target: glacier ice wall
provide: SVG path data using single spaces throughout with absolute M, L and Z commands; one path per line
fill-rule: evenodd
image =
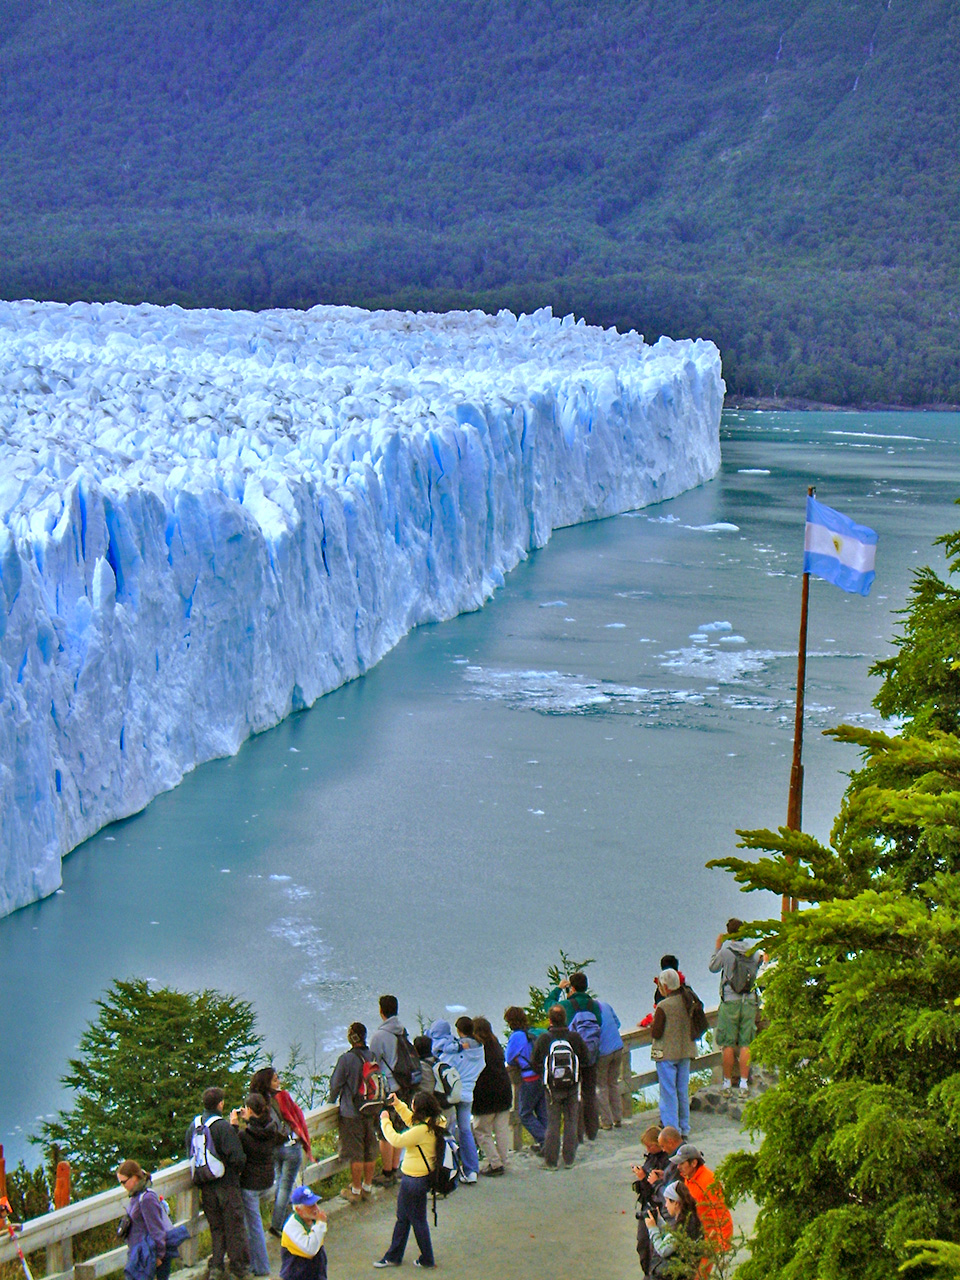
M 0 914 L 56 890 L 63 855 L 103 825 L 137 811 L 202 761 L 235 752 L 245 739 L 371 667 L 413 626 L 478 608 L 530 549 L 545 545 L 553 529 L 666 499 L 716 474 L 723 389 L 718 351 L 711 343 L 662 339 L 655 345 L 550 315 L 370 313 L 348 307 L 251 314 L 169 308 L 0 302 Z

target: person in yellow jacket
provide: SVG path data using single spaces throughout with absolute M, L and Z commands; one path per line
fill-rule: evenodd
M 412 1107 L 408 1107 L 395 1093 L 390 1096 L 390 1104 L 406 1127 L 398 1133 L 388 1111 L 380 1112 L 380 1127 L 383 1138 L 394 1147 L 404 1151 L 400 1167 L 401 1179 L 397 1205 L 397 1216 L 391 1244 L 384 1256 L 373 1264 L 375 1268 L 400 1267 L 412 1226 L 420 1251 L 414 1265 L 421 1268 L 433 1268 L 435 1262 L 427 1218 L 427 1201 L 432 1173 L 436 1164 L 440 1130 L 445 1129 L 445 1121 L 435 1095 L 419 1091 L 413 1098 Z

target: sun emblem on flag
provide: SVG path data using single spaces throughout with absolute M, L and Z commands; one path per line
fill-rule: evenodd
M 842 549 L 842 540 L 838 535 L 834 534 L 831 539 L 834 548 L 837 555 L 840 556 Z

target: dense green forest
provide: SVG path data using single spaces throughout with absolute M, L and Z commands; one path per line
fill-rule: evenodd
M 960 403 L 960 7 L 952 0 L 246 0 L 6 0 L 0 8 L 0 297 L 89 298 L 255 308 L 334 302 L 443 309 L 462 305 L 530 310 L 541 304 L 646 334 L 709 335 L 721 346 L 730 391 L 848 403 Z

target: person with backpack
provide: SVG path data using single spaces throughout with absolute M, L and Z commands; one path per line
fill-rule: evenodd
M 689 1135 L 689 1080 L 691 1059 L 696 1058 L 697 1050 L 693 1036 L 690 1009 L 681 992 L 679 974 L 674 968 L 661 971 L 658 981 L 663 998 L 657 1006 L 651 1029 L 651 1058 L 656 1068 L 659 1086 L 659 1105 L 661 1124 L 679 1129 L 684 1139 Z
M 369 1047 L 380 1068 L 387 1094 L 396 1093 L 408 1104 L 420 1086 L 422 1075 L 420 1064 L 398 1015 L 398 1001 L 395 995 L 386 994 L 379 997 L 380 1026 L 371 1034 Z M 395 1148 L 381 1135 L 379 1144 L 382 1170 L 374 1179 L 374 1184 L 389 1187 L 396 1185 L 400 1157 Z
M 306 1186 L 298 1186 L 291 1192 L 290 1205 L 293 1211 L 286 1221 L 282 1230 L 280 1254 L 281 1258 L 280 1274 L 281 1280 L 327 1280 L 327 1259 L 324 1243 L 327 1227 L 327 1216 L 320 1206 L 320 1198 Z
M 564 978 L 547 999 L 547 1004 L 558 1003 L 566 1014 L 567 1026 L 581 1037 L 586 1046 L 588 1059 L 581 1082 L 581 1140 L 584 1134 L 589 1141 L 595 1140 L 599 1127 L 599 1115 L 596 1089 L 600 1050 L 602 1011 L 598 1002 L 587 993 L 588 981 L 585 973 L 577 971 Z M 555 993 L 563 998 L 552 1000 Z
M 525 1010 L 517 1006 L 510 1006 L 504 1012 L 504 1020 L 511 1033 L 506 1046 L 505 1061 L 508 1069 L 515 1071 L 519 1077 L 517 1108 L 521 1123 L 527 1129 L 534 1141 L 533 1151 L 541 1155 L 547 1124 L 547 1114 L 545 1093 L 541 1075 L 533 1066 L 533 1054 L 538 1034 L 529 1029 L 529 1021 Z
M 239 1178 L 246 1164 L 246 1156 L 236 1128 L 224 1118 L 224 1090 L 213 1085 L 204 1091 L 202 1098 L 203 1110 L 186 1129 L 186 1147 L 194 1184 L 199 1186 L 201 1205 L 211 1237 L 211 1250 L 205 1280 L 223 1280 L 225 1256 L 229 1258 L 231 1273 L 237 1277 L 249 1276 L 249 1251 Z
M 351 1166 L 351 1185 L 342 1189 L 339 1196 L 355 1205 L 372 1196 L 377 1144 L 375 1116 L 386 1096 L 378 1063 L 366 1043 L 366 1026 L 355 1021 L 348 1029 L 349 1049 L 337 1060 L 330 1081 L 327 1101 L 338 1104 L 338 1128 L 341 1158 Z
M 427 1201 L 431 1186 L 431 1177 L 436 1171 L 445 1125 L 436 1097 L 421 1090 L 414 1095 L 412 1107 L 407 1105 L 397 1094 L 392 1094 L 388 1102 L 406 1127 L 398 1133 L 388 1110 L 382 1110 L 380 1118 L 380 1131 L 396 1150 L 402 1153 L 400 1188 L 397 1201 L 396 1221 L 390 1246 L 384 1255 L 372 1264 L 376 1268 L 396 1267 L 401 1266 L 411 1227 L 420 1250 L 420 1256 L 414 1260 L 414 1267 L 433 1268 L 435 1261 L 427 1216 Z
M 240 1184 L 250 1257 L 251 1273 L 256 1276 L 270 1276 L 270 1268 L 260 1207 L 261 1195 L 270 1189 L 274 1180 L 274 1157 L 276 1149 L 284 1143 L 284 1139 L 264 1098 L 258 1093 L 250 1093 L 238 1117 L 236 1112 L 231 1114 L 231 1123 L 235 1123 L 246 1158 L 246 1162 L 240 1176 Z M 245 1127 L 238 1127 L 241 1117 Z
M 607 1001 L 599 1001 L 601 1016 L 596 1091 L 600 1127 L 607 1130 L 622 1126 L 621 1072 L 624 1044 L 620 1031 L 620 1019 Z
M 472 1020 L 468 1017 L 460 1017 L 456 1023 L 457 1036 L 453 1034 L 448 1021 L 440 1019 L 434 1022 L 430 1028 L 432 1045 L 437 1062 L 436 1072 L 442 1072 L 446 1065 L 454 1066 L 460 1078 L 460 1101 L 455 1104 L 455 1137 L 459 1145 L 464 1174 L 463 1180 L 468 1186 L 478 1183 L 479 1158 L 472 1130 L 472 1102 L 476 1082 L 485 1065 L 484 1050 L 475 1037 Z
M 165 1203 L 151 1187 L 151 1177 L 136 1160 L 129 1159 L 122 1162 L 117 1171 L 118 1182 L 130 1196 L 116 1234 L 126 1241 L 128 1248 L 127 1274 L 150 1280 L 168 1280 L 173 1258 L 178 1252 L 177 1245 L 189 1236 L 187 1227 L 174 1227 Z
M 539 1037 L 534 1051 L 533 1064 L 543 1080 L 546 1095 L 547 1123 L 543 1154 L 546 1168 L 556 1169 L 561 1151 L 561 1127 L 562 1131 L 562 1155 L 565 1167 L 570 1167 L 574 1162 L 580 1134 L 580 1090 L 583 1074 L 588 1064 L 588 1053 L 585 1043 L 578 1033 L 567 1028 L 565 1010 L 558 1004 L 548 1010 L 548 1029 Z
M 738 1059 L 739 1075 L 739 1089 L 744 1096 L 749 1092 L 750 1046 L 757 1031 L 758 1002 L 755 984 L 761 961 L 760 954 L 750 955 L 751 942 L 734 937 L 743 927 L 743 922 L 735 917 L 727 921 L 726 933 L 717 938 L 715 953 L 708 964 L 709 972 L 721 974 L 720 995 L 716 1040 L 722 1051 L 723 1090 L 731 1092 L 734 1062 Z
M 250 1092 L 263 1095 L 285 1140 L 276 1150 L 274 1158 L 276 1193 L 269 1231 L 275 1238 L 280 1238 L 292 1189 L 304 1158 L 312 1161 L 312 1144 L 303 1112 L 287 1090 L 283 1089 L 278 1073 L 271 1065 L 257 1071 L 251 1079 Z
M 505 1061 L 504 1051 L 495 1036 L 491 1025 L 485 1017 L 478 1017 L 473 1020 L 474 1034 L 483 1048 L 485 1065 L 475 1084 L 472 1106 L 475 1134 L 478 1145 L 483 1147 L 485 1159 L 479 1171 L 482 1176 L 503 1176 L 508 1161 L 510 1138 L 509 1116 L 512 1106 L 513 1092 Z

